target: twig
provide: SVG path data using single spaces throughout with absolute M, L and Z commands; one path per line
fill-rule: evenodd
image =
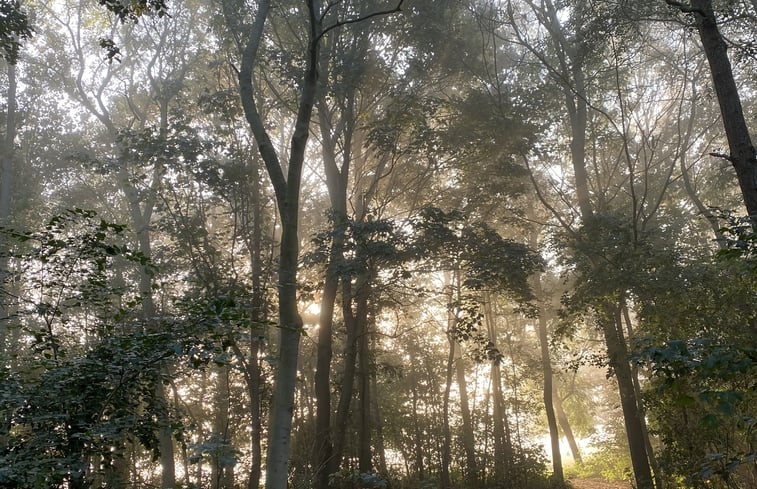
M 715 152 L 710 152 L 709 155 L 717 158 L 721 158 L 726 160 L 732 163 L 734 162 L 734 158 L 729 155 L 723 153 Z

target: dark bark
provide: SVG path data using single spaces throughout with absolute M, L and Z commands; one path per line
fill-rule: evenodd
M 655 487 L 659 489 L 663 488 L 663 481 L 660 467 L 655 456 L 654 448 L 651 442 L 651 438 L 647 427 L 645 414 L 646 410 L 642 401 L 642 392 L 639 378 L 638 367 L 634 365 L 631 370 L 634 389 L 638 407 L 642 433 L 644 440 L 645 447 L 654 479 Z M 628 337 L 633 339 L 633 328 L 627 306 L 622 304 L 622 319 L 617 319 L 620 321 L 624 320 L 627 327 Z
M 16 118 L 16 94 L 17 90 L 16 73 L 16 64 L 7 64 L 8 83 L 6 100 L 7 104 L 5 126 L 5 134 L 2 143 L 2 152 L 0 156 L 2 160 L 0 171 L 0 223 L 7 226 L 10 215 L 11 201 L 11 190 L 13 185 L 13 181 L 15 150 L 15 141 L 17 129 Z
M 215 367 L 216 379 L 216 384 L 213 396 L 213 406 L 214 410 L 212 440 L 218 445 L 211 459 L 211 489 L 219 489 L 233 487 L 233 466 L 228 465 L 228 459 L 233 455 L 230 449 L 229 428 L 230 415 L 229 411 L 230 403 L 229 365 Z
M 350 279 L 343 279 L 342 284 L 342 309 L 346 333 L 343 373 L 342 378 L 340 396 L 334 423 L 335 428 L 334 437 L 333 454 L 330 465 L 329 474 L 338 471 L 343 455 L 346 434 L 348 427 L 350 408 L 354 390 L 356 357 L 357 357 L 358 328 L 356 314 L 352 308 L 352 285 Z M 358 295 L 354 299 L 356 303 L 358 313 L 367 308 L 367 295 L 358 293 L 361 289 L 360 284 L 357 285 Z
M 709 64 L 714 86 L 717 96 L 730 153 L 727 157 L 735 169 L 744 202 L 748 213 L 751 217 L 752 228 L 757 232 L 757 152 L 752 142 L 744 115 L 743 109 L 727 51 L 727 45 L 719 30 L 711 0 L 691 0 L 691 10 L 696 20 L 697 29 Z
M 332 242 L 331 252 L 322 294 L 318 337 L 315 381 L 316 415 L 316 435 L 313 460 L 315 468 L 314 480 L 316 489 L 327 489 L 329 472 L 327 468 L 333 455 L 333 447 L 331 433 L 331 394 L 330 377 L 332 354 L 332 331 L 334 310 L 339 282 L 339 268 L 341 261 L 343 239 L 339 238 L 335 232 Z
M 542 364 L 543 382 L 543 398 L 548 424 L 552 457 L 554 478 L 560 483 L 564 482 L 564 477 L 560 447 L 560 440 L 554 406 L 553 397 L 553 377 L 549 347 L 549 339 L 546 316 L 547 312 L 547 302 L 542 288 L 541 275 L 538 271 L 533 277 L 533 289 L 539 303 L 537 336 L 539 340 Z M 538 231 L 532 230 L 529 237 L 529 246 L 533 249 L 538 249 Z M 533 208 L 528 211 L 531 219 L 535 221 L 536 217 Z
M 330 377 L 331 371 L 334 311 L 340 279 L 340 272 L 343 262 L 345 229 L 347 224 L 347 188 L 351 156 L 351 129 L 345 130 L 344 149 L 341 170 L 337 164 L 337 154 L 336 145 L 339 134 L 335 134 L 328 116 L 328 108 L 325 100 L 322 96 L 319 102 L 319 113 L 322 153 L 327 186 L 331 205 L 332 221 L 332 231 L 331 248 L 321 297 L 315 383 L 316 411 L 316 442 L 314 447 L 315 485 L 316 489 L 324 489 L 328 488 L 329 467 L 333 454 L 331 419 L 332 414 Z M 349 110 L 342 116 L 351 119 L 353 114 Z M 354 121 L 343 121 L 350 127 Z M 349 101 L 347 107 L 351 106 L 352 97 L 348 97 Z M 351 297 L 341 299 L 351 301 Z
M 601 325 L 605 338 L 610 366 L 614 372 L 618 385 L 625 426 L 636 484 L 638 489 L 653 489 L 653 481 L 644 439 L 641 416 L 634 386 L 625 338 L 623 334 L 620 313 L 620 309 L 617 304 L 605 303 L 602 312 Z

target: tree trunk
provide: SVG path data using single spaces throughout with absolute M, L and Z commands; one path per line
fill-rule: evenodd
M 556 384 L 553 381 L 553 398 L 556 414 L 562 431 L 568 442 L 574 461 L 579 465 L 583 463 L 581 454 L 572 429 L 567 416 L 563 408 L 562 400 L 559 394 Z
M 584 72 L 586 55 L 594 47 L 586 44 L 586 37 L 579 30 L 582 26 L 574 23 L 577 32 L 567 33 L 562 30 L 566 24 L 559 19 L 557 9 L 551 1 L 541 2 L 540 6 L 529 0 L 528 4 L 538 16 L 543 27 L 549 32 L 557 61 L 554 66 L 532 45 L 516 30 L 519 40 L 547 66 L 562 89 L 569 118 L 571 133 L 570 146 L 576 196 L 583 225 L 590 222 L 594 214 L 586 165 L 586 138 L 588 115 L 586 76 Z M 600 314 L 606 314 L 601 320 L 611 367 L 616 371 L 625 422 L 638 489 L 649 489 L 652 483 L 647 455 L 644 447 L 636 398 L 632 383 L 624 338 L 618 334 L 612 303 L 608 308 L 601 308 Z M 571 232 L 570 225 L 551 209 L 564 226 Z M 594 255 L 586 257 L 592 261 L 598 258 Z
M 512 447 L 507 422 L 504 397 L 502 391 L 502 379 L 500 365 L 497 360 L 492 360 L 491 365 L 492 405 L 494 445 L 494 471 L 495 483 L 505 483 L 508 471 L 512 465 Z M 497 341 L 496 326 L 490 300 L 487 294 L 484 303 L 484 317 L 486 322 L 488 338 L 493 348 L 497 348 Z
M 294 409 L 294 397 L 300 337 L 302 328 L 302 321 L 298 312 L 296 295 L 297 289 L 298 240 L 296 206 L 286 201 L 282 213 L 282 238 L 280 250 L 279 283 L 279 321 L 280 333 L 278 358 L 274 380 L 274 391 L 269 428 L 268 456 L 266 466 L 266 489 L 287 489 L 289 455 L 291 442 L 291 428 Z
M 377 391 L 377 378 L 375 370 L 371 375 L 371 390 L 373 394 L 371 397 L 372 412 L 371 413 L 372 424 L 375 432 L 375 451 L 377 455 L 378 473 L 382 478 L 388 478 L 389 474 L 386 457 L 385 445 L 383 431 L 383 423 L 378 396 L 376 395 Z
M 332 231 L 331 249 L 326 270 L 320 308 L 315 384 L 316 412 L 316 439 L 313 457 L 315 472 L 314 477 L 316 489 L 327 489 L 328 483 L 330 461 L 334 455 L 333 448 L 331 422 L 331 390 L 330 381 L 332 354 L 333 319 L 341 269 L 343 261 L 345 234 L 347 223 L 347 187 L 350 164 L 350 134 L 345 135 L 343 164 L 340 171 L 336 159 L 336 139 L 338 135 L 332 133 L 332 125 L 328 119 L 326 102 L 321 98 L 319 112 L 323 162 L 331 205 Z M 349 302 L 352 298 L 342 298 Z
M 260 365 L 258 357 L 266 326 L 265 289 L 263 285 L 262 246 L 262 194 L 258 160 L 253 160 L 252 199 L 252 233 L 249 252 L 251 260 L 252 284 L 252 308 L 250 334 L 250 355 L 246 367 L 246 378 L 250 403 L 251 431 L 250 437 L 251 451 L 250 471 L 247 485 L 249 489 L 258 489 L 260 484 L 262 461 L 262 449 L 261 442 L 262 434 L 261 401 L 260 389 L 261 379 Z
M 215 367 L 216 379 L 216 386 L 213 397 L 214 416 L 213 420 L 212 441 L 217 444 L 211 460 L 211 489 L 223 489 L 233 487 L 233 466 L 228 462 L 233 456 L 229 436 L 229 416 L 230 402 L 229 365 Z
M 358 445 L 358 468 L 361 473 L 373 473 L 372 453 L 371 396 L 370 382 L 371 374 L 370 343 L 370 333 L 367 300 L 360 307 L 360 303 L 356 313 L 358 328 L 358 351 L 359 373 L 358 383 L 359 389 L 359 422 Z M 360 292 L 367 297 L 371 293 L 367 290 Z M 361 287 L 368 289 L 370 285 L 366 282 Z
M 413 408 L 412 412 L 413 420 L 413 436 L 414 446 L 415 468 L 419 481 L 423 481 L 425 477 L 424 457 L 423 438 L 418 413 L 418 394 L 416 384 L 412 384 L 412 404 Z
M 328 473 L 337 473 L 341 464 L 344 448 L 346 433 L 348 429 L 350 408 L 354 390 L 358 330 L 356 314 L 352 309 L 352 286 L 350 278 L 343 278 L 342 283 L 342 309 L 346 333 L 344 361 L 340 395 L 335 421 L 335 427 L 333 453 Z M 358 314 L 367 307 L 367 295 L 358 293 L 355 298 Z M 360 282 L 356 289 L 361 290 Z
M 449 414 L 450 394 L 453 377 L 454 349 L 454 340 L 452 330 L 448 328 L 447 335 L 450 345 L 446 367 L 445 384 L 442 411 L 442 427 L 443 431 L 441 453 L 441 462 L 440 483 L 442 489 L 451 489 L 450 473 L 451 453 L 451 431 L 449 419 Z M 453 320 L 453 313 L 449 312 L 449 323 L 452 324 Z
M 16 94 L 17 90 L 16 73 L 16 64 L 8 63 L 7 68 L 8 79 L 6 125 L 4 138 L 0 143 L 0 156 L 2 160 L 0 164 L 0 226 L 6 226 L 10 225 L 11 205 L 11 190 L 13 186 L 16 129 Z M 0 368 L 9 367 L 10 360 L 13 356 L 14 347 L 8 337 L 8 323 L 13 312 L 10 296 L 4 296 L 0 305 Z M 7 287 L 6 280 L 10 276 L 8 259 L 4 257 L 0 261 L 0 283 Z M 0 246 L 5 252 L 6 243 L 2 242 Z
M 148 259 L 152 259 L 150 225 L 160 184 L 164 171 L 162 165 L 155 163 L 150 189 L 146 197 L 142 197 L 132 183 L 126 167 L 119 168 L 119 184 L 126 197 L 132 223 L 136 235 L 139 251 Z M 169 414 L 169 406 L 163 383 L 159 381 L 155 388 L 155 396 L 158 406 L 162 407 L 158 415 L 159 424 L 163 427 L 157 433 L 159 444 L 161 467 L 161 489 L 173 489 L 175 485 L 175 467 L 173 438 Z M 153 297 L 153 275 L 144 267 L 139 270 L 139 290 L 141 301 L 143 318 L 147 331 L 159 332 L 161 327 L 157 319 L 157 313 Z M 162 99 L 160 109 L 161 114 L 160 127 L 160 135 L 165 139 L 168 124 L 167 115 L 168 99 Z M 166 365 L 159 367 L 161 377 L 168 373 Z M 110 125 L 111 136 L 116 139 L 115 129 Z
M 256 104 L 252 73 L 270 9 L 270 0 L 263 0 L 259 4 L 242 57 L 241 67 L 238 75 L 240 96 L 246 119 L 253 133 L 273 186 L 281 222 L 281 238 L 279 258 L 278 285 L 279 326 L 280 330 L 278 359 L 274 377 L 274 394 L 269 425 L 268 454 L 266 465 L 266 489 L 287 489 L 288 469 L 299 344 L 302 328 L 302 321 L 297 306 L 297 275 L 299 248 L 298 220 L 301 178 L 317 85 L 321 12 L 317 2 L 308 1 L 309 27 L 306 60 L 307 64 L 301 86 L 300 99 L 291 144 L 286 178 L 280 161 Z
M 542 303 L 539 313 L 538 322 L 538 332 L 542 361 L 543 376 L 544 380 L 543 387 L 543 397 L 549 430 L 554 474 L 555 479 L 561 484 L 564 480 L 563 468 L 560 449 L 559 436 L 553 400 L 553 377 L 549 352 L 549 346 L 545 308 Z M 541 282 L 538 272 L 535 277 L 536 286 L 535 287 L 537 293 L 541 293 Z
M 15 141 L 17 129 L 16 124 L 16 94 L 17 90 L 16 73 L 16 65 L 8 63 L 7 68 L 8 81 L 7 94 L 6 127 L 4 138 L 2 142 L 2 165 L 0 169 L 0 223 L 7 226 L 10 215 L 11 199 L 11 190 L 13 186 L 14 163 L 15 153 Z
M 332 242 L 331 252 L 321 299 L 315 380 L 316 424 L 316 434 L 313 459 L 315 469 L 314 480 L 316 489 L 327 489 L 329 473 L 327 469 L 333 454 L 333 447 L 331 439 L 331 394 L 330 377 L 332 354 L 332 332 L 334 309 L 339 282 L 339 274 L 338 269 L 341 262 L 341 242 L 335 233 Z
M 603 312 L 603 316 L 600 320 L 608 351 L 609 363 L 615 374 L 617 380 L 624 420 L 635 478 L 638 489 L 653 489 L 652 477 L 644 440 L 641 415 L 639 411 L 631 370 L 628 359 L 628 351 L 622 331 L 620 308 L 617 304 L 606 303 Z
M 452 339 L 453 343 L 452 347 L 455 353 L 455 374 L 459 392 L 461 415 L 463 423 L 463 444 L 466 456 L 466 470 L 471 487 L 475 486 L 478 480 L 478 473 L 475 448 L 475 438 L 472 421 L 467 390 L 467 383 L 465 373 L 465 366 L 460 345 L 456 340 Z
M 655 455 L 654 447 L 652 445 L 650 436 L 646 422 L 645 413 L 645 408 L 642 401 L 641 388 L 638 372 L 638 367 L 634 365 L 631 370 L 634 389 L 638 407 L 641 425 L 642 433 L 646 450 L 654 479 L 655 487 L 659 489 L 663 488 L 663 481 L 661 471 Z M 627 306 L 625 304 L 621 306 L 622 312 L 622 317 L 625 321 L 627 328 L 629 338 L 633 338 L 633 328 Z
M 711 0 L 692 0 L 691 5 L 700 37 L 710 68 L 728 142 L 730 153 L 727 157 L 735 169 L 746 208 L 750 216 L 753 230 L 757 231 L 757 153 L 751 139 L 728 55 L 726 42 L 719 31 Z
M 546 316 L 546 306 L 548 302 L 544 296 L 541 279 L 541 271 L 533 275 L 533 288 L 538 300 L 538 327 L 537 331 L 540 347 L 543 377 L 543 397 L 548 424 L 552 457 L 554 477 L 558 483 L 564 483 L 564 478 L 560 447 L 560 440 L 554 407 L 553 396 L 554 389 L 553 384 L 553 377 L 549 347 L 549 340 Z M 529 237 L 529 246 L 534 249 L 538 249 L 538 234 L 537 230 L 531 230 Z M 529 208 L 529 217 L 535 221 L 536 217 L 533 208 Z

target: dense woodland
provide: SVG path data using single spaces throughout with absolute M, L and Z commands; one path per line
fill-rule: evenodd
M 0 158 L 0 488 L 404 488 L 408 489 L 567 488 L 580 479 L 626 480 L 638 489 L 757 488 L 757 162 L 751 136 L 757 129 L 757 2 L 753 0 L 0 0 Z

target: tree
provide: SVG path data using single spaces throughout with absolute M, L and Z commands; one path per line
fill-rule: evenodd
M 757 151 L 751 139 L 738 90 L 727 51 L 728 47 L 724 38 L 720 31 L 711 0 L 692 0 L 689 4 L 670 0 L 665 0 L 668 4 L 694 17 L 696 27 L 709 64 L 730 151 L 730 155 L 717 155 L 730 161 L 736 172 L 744 203 L 752 222 L 753 229 L 757 230 L 757 177 Z
M 284 489 L 287 481 L 291 426 L 294 404 L 295 380 L 302 323 L 297 307 L 297 273 L 299 249 L 298 218 L 301 180 L 312 114 L 318 83 L 321 41 L 326 33 L 346 23 L 359 22 L 361 18 L 342 20 L 323 28 L 324 11 L 319 1 L 306 1 L 306 19 L 307 42 L 304 55 L 305 67 L 300 84 L 295 126 L 290 145 L 286 176 L 279 157 L 258 108 L 254 92 L 253 69 L 258 59 L 265 26 L 270 12 L 270 1 L 264 0 L 259 4 L 244 46 L 239 73 L 239 89 L 245 114 L 274 188 L 282 229 L 279 257 L 278 296 L 280 337 L 278 359 L 274 384 L 274 398 L 269 429 L 270 433 L 265 485 L 269 489 Z M 374 16 L 400 11 L 401 0 L 395 9 L 368 14 Z M 231 19 L 227 19 L 228 25 L 233 25 Z

